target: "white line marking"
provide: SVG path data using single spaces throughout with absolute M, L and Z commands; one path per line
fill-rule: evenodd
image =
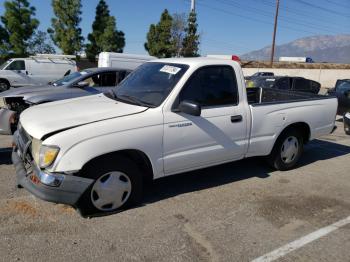
M 251 261 L 253 262 L 264 262 L 273 261 L 279 258 L 284 256 L 289 253 L 298 249 L 334 231 L 348 224 L 350 224 L 350 216 L 346 218 L 335 223 L 320 229 L 305 236 L 301 238 L 287 244 L 273 251 L 255 259 Z

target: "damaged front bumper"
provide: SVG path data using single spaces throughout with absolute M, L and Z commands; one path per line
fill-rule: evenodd
M 3 135 L 12 135 L 13 129 L 13 125 L 15 124 L 16 112 L 8 109 L 6 108 L 1 108 L 0 111 L 0 134 Z
M 86 178 L 60 173 L 50 173 L 40 169 L 33 161 L 28 161 L 27 154 L 28 146 L 20 149 L 19 136 L 17 131 L 14 136 L 14 142 L 16 146 L 12 153 L 12 161 L 15 167 L 17 179 L 17 184 L 23 187 L 37 197 L 46 201 L 71 205 L 71 206 L 75 206 L 82 195 L 93 182 L 93 180 Z

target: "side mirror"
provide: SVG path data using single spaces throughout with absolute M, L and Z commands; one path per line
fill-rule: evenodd
M 79 82 L 75 84 L 74 83 L 74 87 L 80 88 L 84 88 L 89 86 L 89 83 L 84 81 L 80 81 L 82 82 Z
M 182 101 L 179 105 L 179 109 L 181 113 L 182 112 L 191 115 L 196 116 L 200 116 L 201 114 L 201 106 L 197 103 L 192 101 L 184 100 L 186 101 Z

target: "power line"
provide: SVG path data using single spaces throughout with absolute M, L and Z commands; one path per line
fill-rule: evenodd
M 307 6 L 326 12 L 330 13 L 334 15 L 335 14 L 341 16 L 343 16 L 347 18 L 350 18 L 350 16 L 346 14 L 338 12 L 334 10 L 328 9 L 321 6 L 315 5 L 310 3 L 303 0 L 293 0 Z
M 314 28 L 312 29 L 333 33 L 335 29 L 336 28 L 331 28 L 327 26 L 321 25 L 316 25 L 316 24 L 305 21 L 299 21 L 301 20 L 295 21 L 295 19 L 291 19 L 284 16 L 280 15 L 282 21 L 284 21 L 293 25 L 300 25 L 309 28 Z M 269 12 L 265 12 L 259 9 L 253 7 L 247 6 L 243 6 L 243 5 L 226 0 L 215 0 L 225 4 L 230 5 L 235 7 L 252 13 L 261 15 L 270 18 L 275 14 Z

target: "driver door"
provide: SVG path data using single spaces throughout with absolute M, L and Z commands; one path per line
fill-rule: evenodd
M 28 76 L 28 72 L 26 68 L 26 65 L 24 60 L 13 60 L 5 69 L 7 74 L 13 86 L 24 86 L 33 85 L 34 81 Z
M 163 142 L 164 150 L 164 173 L 168 175 L 173 173 L 177 173 L 210 165 L 236 160 L 242 158 L 246 152 L 248 143 L 247 137 L 247 114 L 243 103 L 239 103 L 238 87 L 233 67 L 224 65 L 222 66 L 210 66 L 201 68 L 196 71 L 184 86 L 178 98 L 178 102 L 174 104 L 174 108 L 172 112 L 164 112 L 164 138 Z M 177 110 L 179 103 L 185 100 L 193 101 L 201 105 L 202 111 L 200 116 L 195 116 L 183 113 Z

